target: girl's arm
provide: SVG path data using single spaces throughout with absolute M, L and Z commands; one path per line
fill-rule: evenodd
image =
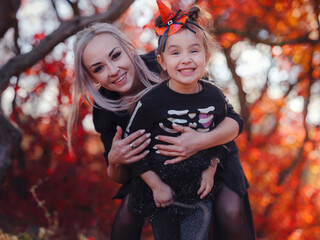
M 189 127 L 183 127 L 174 123 L 172 128 L 183 133 L 178 137 L 158 136 L 158 139 L 165 142 L 170 143 L 170 145 L 162 145 L 158 144 L 154 147 L 156 147 L 160 154 L 167 156 L 177 156 L 173 159 L 165 162 L 169 164 L 173 164 L 179 162 L 188 158 L 198 152 L 205 149 L 224 144 L 231 141 L 238 136 L 239 130 L 239 126 L 237 122 L 231 118 L 227 117 L 211 131 L 205 133 L 201 133 L 196 131 Z
M 212 188 L 214 184 L 214 175 L 215 175 L 219 160 L 218 159 L 214 157 L 211 161 L 211 163 L 209 167 L 205 170 L 202 173 L 200 184 L 200 187 L 197 193 L 200 195 L 200 199 L 202 199 L 208 195 L 212 189 Z
M 183 133 L 178 137 L 158 136 L 159 140 L 169 143 L 171 145 L 165 145 L 159 144 L 155 146 L 160 154 L 167 156 L 175 157 L 175 158 L 165 163 L 173 164 L 184 160 L 188 158 L 198 152 L 202 150 L 224 144 L 233 140 L 242 132 L 243 128 L 243 121 L 239 114 L 235 112 L 233 107 L 225 97 L 227 112 L 226 118 L 217 125 L 212 131 L 205 133 L 200 133 L 188 127 L 176 126 L 172 126 L 177 130 Z
M 174 193 L 172 189 L 168 185 L 163 182 L 155 172 L 151 171 L 147 171 L 140 175 L 140 176 L 151 189 L 153 192 L 154 201 L 156 206 L 159 207 L 166 207 L 173 203 L 173 199 Z

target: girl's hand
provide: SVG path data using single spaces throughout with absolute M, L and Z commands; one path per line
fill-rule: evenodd
M 218 162 L 215 158 L 211 160 L 211 164 L 212 163 L 206 170 L 205 169 L 202 173 L 201 181 L 199 190 L 198 190 L 197 194 L 200 195 L 200 199 L 202 199 L 209 194 L 214 184 L 214 177 L 217 167 Z
M 121 164 L 125 165 L 133 163 L 139 161 L 147 155 L 149 151 L 142 152 L 148 145 L 150 142 L 150 133 L 145 134 L 145 130 L 140 130 L 133 133 L 123 139 L 121 138 L 122 134 L 122 130 L 121 127 L 117 126 L 117 131 L 113 139 L 112 144 L 110 151 L 108 155 L 109 164 Z
M 162 182 L 161 184 L 157 184 L 154 188 L 152 188 L 154 199 L 154 201 L 156 205 L 156 207 L 162 207 L 162 208 L 166 207 L 170 205 L 174 202 L 173 198 L 174 194 L 174 192 L 169 185 L 166 184 Z
M 185 127 L 177 124 L 172 124 L 173 128 L 178 131 L 182 132 L 180 136 L 176 137 L 172 137 L 160 135 L 156 137 L 158 140 L 169 143 L 171 145 L 167 145 L 159 144 L 155 145 L 159 154 L 167 156 L 176 157 L 175 159 L 168 160 L 164 163 L 169 164 L 174 164 L 184 160 L 190 157 L 196 153 L 201 150 L 199 144 L 200 137 L 204 135 L 198 132 L 189 127 Z

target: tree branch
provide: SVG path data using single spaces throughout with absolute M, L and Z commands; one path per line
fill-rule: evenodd
M 303 44 L 301 43 L 315 45 L 319 43 L 319 40 L 313 40 L 308 37 L 310 33 L 310 32 L 307 33 L 303 36 L 292 39 L 291 40 L 275 41 L 271 39 L 267 39 L 263 40 L 256 37 L 251 34 L 248 34 L 249 31 L 245 29 L 244 31 L 239 30 L 231 28 L 224 28 L 217 26 L 213 29 L 212 33 L 217 36 L 217 35 L 221 35 L 227 33 L 233 33 L 238 36 L 242 38 L 246 38 L 255 43 L 260 43 L 265 44 L 271 46 L 282 46 L 288 44 Z
M 60 23 L 62 22 L 62 20 L 57 10 L 57 9 L 56 5 L 55 0 L 51 0 L 51 4 L 55 12 L 57 18 Z
M 315 80 L 312 76 L 312 72 L 314 69 L 312 66 L 312 62 L 310 58 L 310 68 L 308 76 L 309 80 L 309 84 L 307 93 L 305 98 L 303 111 L 303 115 L 304 119 L 303 124 L 305 131 L 305 137 L 296 157 L 294 158 L 291 164 L 281 171 L 280 171 L 278 180 L 277 185 L 278 186 L 282 185 L 287 177 L 300 165 L 301 165 L 303 158 L 304 147 L 307 141 L 309 141 L 309 133 L 306 122 L 306 118 L 308 113 L 308 107 L 310 100 L 311 94 L 311 90 L 312 86 L 315 81 Z M 276 203 L 281 195 L 277 192 L 274 196 L 275 200 L 273 202 L 266 206 L 264 213 L 264 216 L 268 216 L 271 209 Z M 313 49 L 312 53 L 312 55 L 314 51 Z
M 238 88 L 238 97 L 240 104 L 241 109 L 240 112 L 241 116 L 243 119 L 244 123 L 244 127 L 247 132 L 247 137 L 249 142 L 251 139 L 251 124 L 249 118 L 250 115 L 249 110 L 246 99 L 246 94 L 243 90 L 242 81 L 240 77 L 236 72 L 236 65 L 234 61 L 231 57 L 231 48 L 223 48 L 227 61 L 227 64 L 231 72 L 236 84 Z
M 134 0 L 118 0 L 113 2 L 108 10 L 100 14 L 87 17 L 82 17 L 78 16 L 70 20 L 61 23 L 61 25 L 53 32 L 40 41 L 30 52 L 23 54 L 17 56 L 9 60 L 6 64 L 1 67 L 0 72 L 0 93 L 4 90 L 8 83 L 11 77 L 18 75 L 32 66 L 38 61 L 45 57 L 57 44 L 63 41 L 81 29 L 93 22 L 102 22 L 100 21 L 112 22 L 116 20 L 121 14 L 127 10 Z

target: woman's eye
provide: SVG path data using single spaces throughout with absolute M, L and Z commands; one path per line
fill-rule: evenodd
M 174 51 L 173 53 L 172 51 L 172 55 L 178 55 L 180 53 L 178 51 Z
M 121 52 L 118 52 L 113 55 L 112 56 L 112 60 L 115 60 L 119 58 L 121 54 Z
M 98 66 L 98 67 L 94 69 L 94 73 L 96 73 L 100 72 L 103 68 L 103 66 Z
M 197 53 L 199 51 L 197 50 L 191 50 L 191 53 Z

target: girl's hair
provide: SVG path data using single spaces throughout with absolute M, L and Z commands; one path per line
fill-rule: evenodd
M 76 120 L 78 113 L 78 107 L 81 96 L 88 102 L 95 107 L 99 107 L 110 111 L 117 112 L 130 109 L 142 95 L 152 87 L 153 83 L 161 82 L 158 76 L 150 71 L 149 70 L 137 52 L 136 48 L 128 38 L 118 29 L 112 25 L 107 23 L 95 23 L 80 31 L 76 35 L 76 39 L 74 45 L 74 64 L 75 80 L 72 85 L 72 101 L 71 112 L 68 121 L 68 145 L 71 150 L 71 134 L 72 128 Z M 88 43 L 96 36 L 100 34 L 107 34 L 105 33 L 112 35 L 119 43 L 130 59 L 136 72 L 137 77 L 135 80 L 140 81 L 142 86 L 143 90 L 130 96 L 123 96 L 118 100 L 110 99 L 102 95 L 99 91 L 99 87 L 89 77 L 89 73 L 83 62 L 83 52 Z M 91 100 L 90 96 L 92 97 L 93 101 Z
M 198 5 L 194 5 L 189 9 L 188 14 L 187 20 L 186 22 L 179 31 L 182 29 L 186 29 L 188 28 L 194 30 L 192 31 L 200 32 L 202 33 L 204 46 L 207 55 L 210 56 L 210 54 L 213 50 L 218 48 L 217 43 L 213 36 L 205 29 L 211 27 L 212 29 L 211 21 L 209 21 L 210 19 L 210 14 Z M 161 55 L 163 51 L 164 40 L 163 42 L 162 39 L 164 35 L 161 36 L 159 36 L 158 42 L 158 46 L 162 41 L 162 45 L 158 47 L 157 51 L 156 52 L 157 55 Z M 161 17 L 162 16 L 158 16 L 154 21 L 155 27 L 158 27 L 163 24 Z M 168 76 L 166 72 L 162 69 L 160 77 L 164 79 L 168 78 Z

